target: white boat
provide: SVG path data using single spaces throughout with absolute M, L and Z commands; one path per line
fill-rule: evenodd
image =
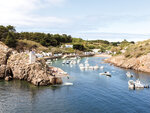
M 135 87 L 138 88 L 144 88 L 144 85 L 142 84 L 141 83 L 139 80 L 136 80 L 135 83 Z
M 103 65 L 102 67 L 101 65 L 100 69 L 104 69 Z
M 72 61 L 68 60 L 67 59 L 66 64 L 70 64 L 70 62 Z
M 88 64 L 88 60 L 87 61 L 86 59 L 85 64 Z
M 46 63 L 47 65 L 51 65 L 52 63 L 52 61 L 51 60 L 47 60 Z
M 141 84 L 140 80 L 139 79 L 135 81 L 131 80 L 129 80 L 128 83 L 129 88 L 135 89 L 136 88 L 150 88 L 148 87 L 150 86 Z
M 77 63 L 80 63 L 80 59 L 79 60 L 78 58 Z
M 112 76 L 111 75 L 111 73 L 109 72 L 103 72 L 105 73 L 100 73 L 100 75 Z
M 83 70 L 86 68 L 83 66 L 81 66 L 80 69 Z
M 90 66 L 87 62 L 85 65 L 85 69 L 89 69 Z
M 66 86 L 73 85 L 73 83 L 72 83 L 67 82 L 62 85 L 68 85 Z
M 89 66 L 89 69 L 94 69 L 94 67 L 93 66 Z
M 128 83 L 128 87 L 132 89 L 135 88 L 135 82 L 133 80 L 129 80 Z
M 84 67 L 84 65 L 83 64 L 79 64 L 79 67 Z
M 97 65 L 93 67 L 95 70 L 99 69 L 98 65 Z
M 66 64 L 66 60 L 63 60 L 62 64 Z
M 53 63 L 51 62 L 46 62 L 47 65 L 51 65 Z
M 134 75 L 129 72 L 126 73 L 127 77 L 131 78 L 132 77 L 134 77 L 132 76 Z

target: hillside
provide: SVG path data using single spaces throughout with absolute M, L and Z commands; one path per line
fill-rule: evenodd
M 128 46 L 125 53 L 124 54 L 126 58 L 132 58 L 133 57 L 137 58 L 143 55 L 148 55 L 146 54 L 150 53 L 150 39 L 148 40 L 147 40 L 139 42 L 136 43 Z
M 150 72 L 150 62 L 149 64 L 150 60 L 150 40 L 145 40 L 147 41 L 136 42 L 138 43 L 132 44 L 126 47 L 125 53 L 124 53 L 117 55 L 105 60 L 106 62 L 114 64 L 116 66 L 124 68 L 138 70 L 136 71 Z

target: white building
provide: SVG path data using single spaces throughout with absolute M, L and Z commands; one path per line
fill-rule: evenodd
M 31 51 L 29 54 L 29 62 L 30 64 L 35 63 L 36 59 L 36 57 L 35 52 Z
M 94 49 L 92 50 L 94 53 L 98 53 L 100 49 Z
M 73 45 L 65 45 L 66 48 L 73 48 Z

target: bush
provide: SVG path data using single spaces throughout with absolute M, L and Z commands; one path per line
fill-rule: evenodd
M 16 47 L 16 42 L 17 42 L 13 34 L 9 32 L 6 38 L 4 43 L 9 47 Z
M 74 44 L 73 47 L 73 49 L 80 50 L 80 51 L 84 51 L 85 49 L 85 47 L 81 44 Z

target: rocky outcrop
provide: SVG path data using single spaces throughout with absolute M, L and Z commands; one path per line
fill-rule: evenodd
M 6 75 L 7 61 L 12 51 L 13 50 L 9 48 L 1 42 L 0 43 L 0 78 L 4 78 Z
M 133 69 L 139 71 L 146 72 L 150 72 L 150 52 L 149 54 L 141 56 L 142 57 L 134 58 L 135 57 L 131 58 L 126 58 L 122 55 L 118 56 L 114 56 L 110 58 L 106 59 L 105 58 L 105 62 L 113 64 L 116 66 L 128 69 Z
M 30 64 L 29 61 L 29 57 L 28 53 L 22 52 L 23 53 L 19 53 L 10 49 L 2 43 L 0 43 L 0 78 L 8 81 L 12 79 L 26 80 L 27 81 L 35 85 L 39 86 L 46 85 L 57 84 L 61 84 L 62 82 L 61 76 L 54 76 L 52 73 L 53 67 L 50 68 L 48 67 L 43 59 L 36 60 L 34 63 Z

